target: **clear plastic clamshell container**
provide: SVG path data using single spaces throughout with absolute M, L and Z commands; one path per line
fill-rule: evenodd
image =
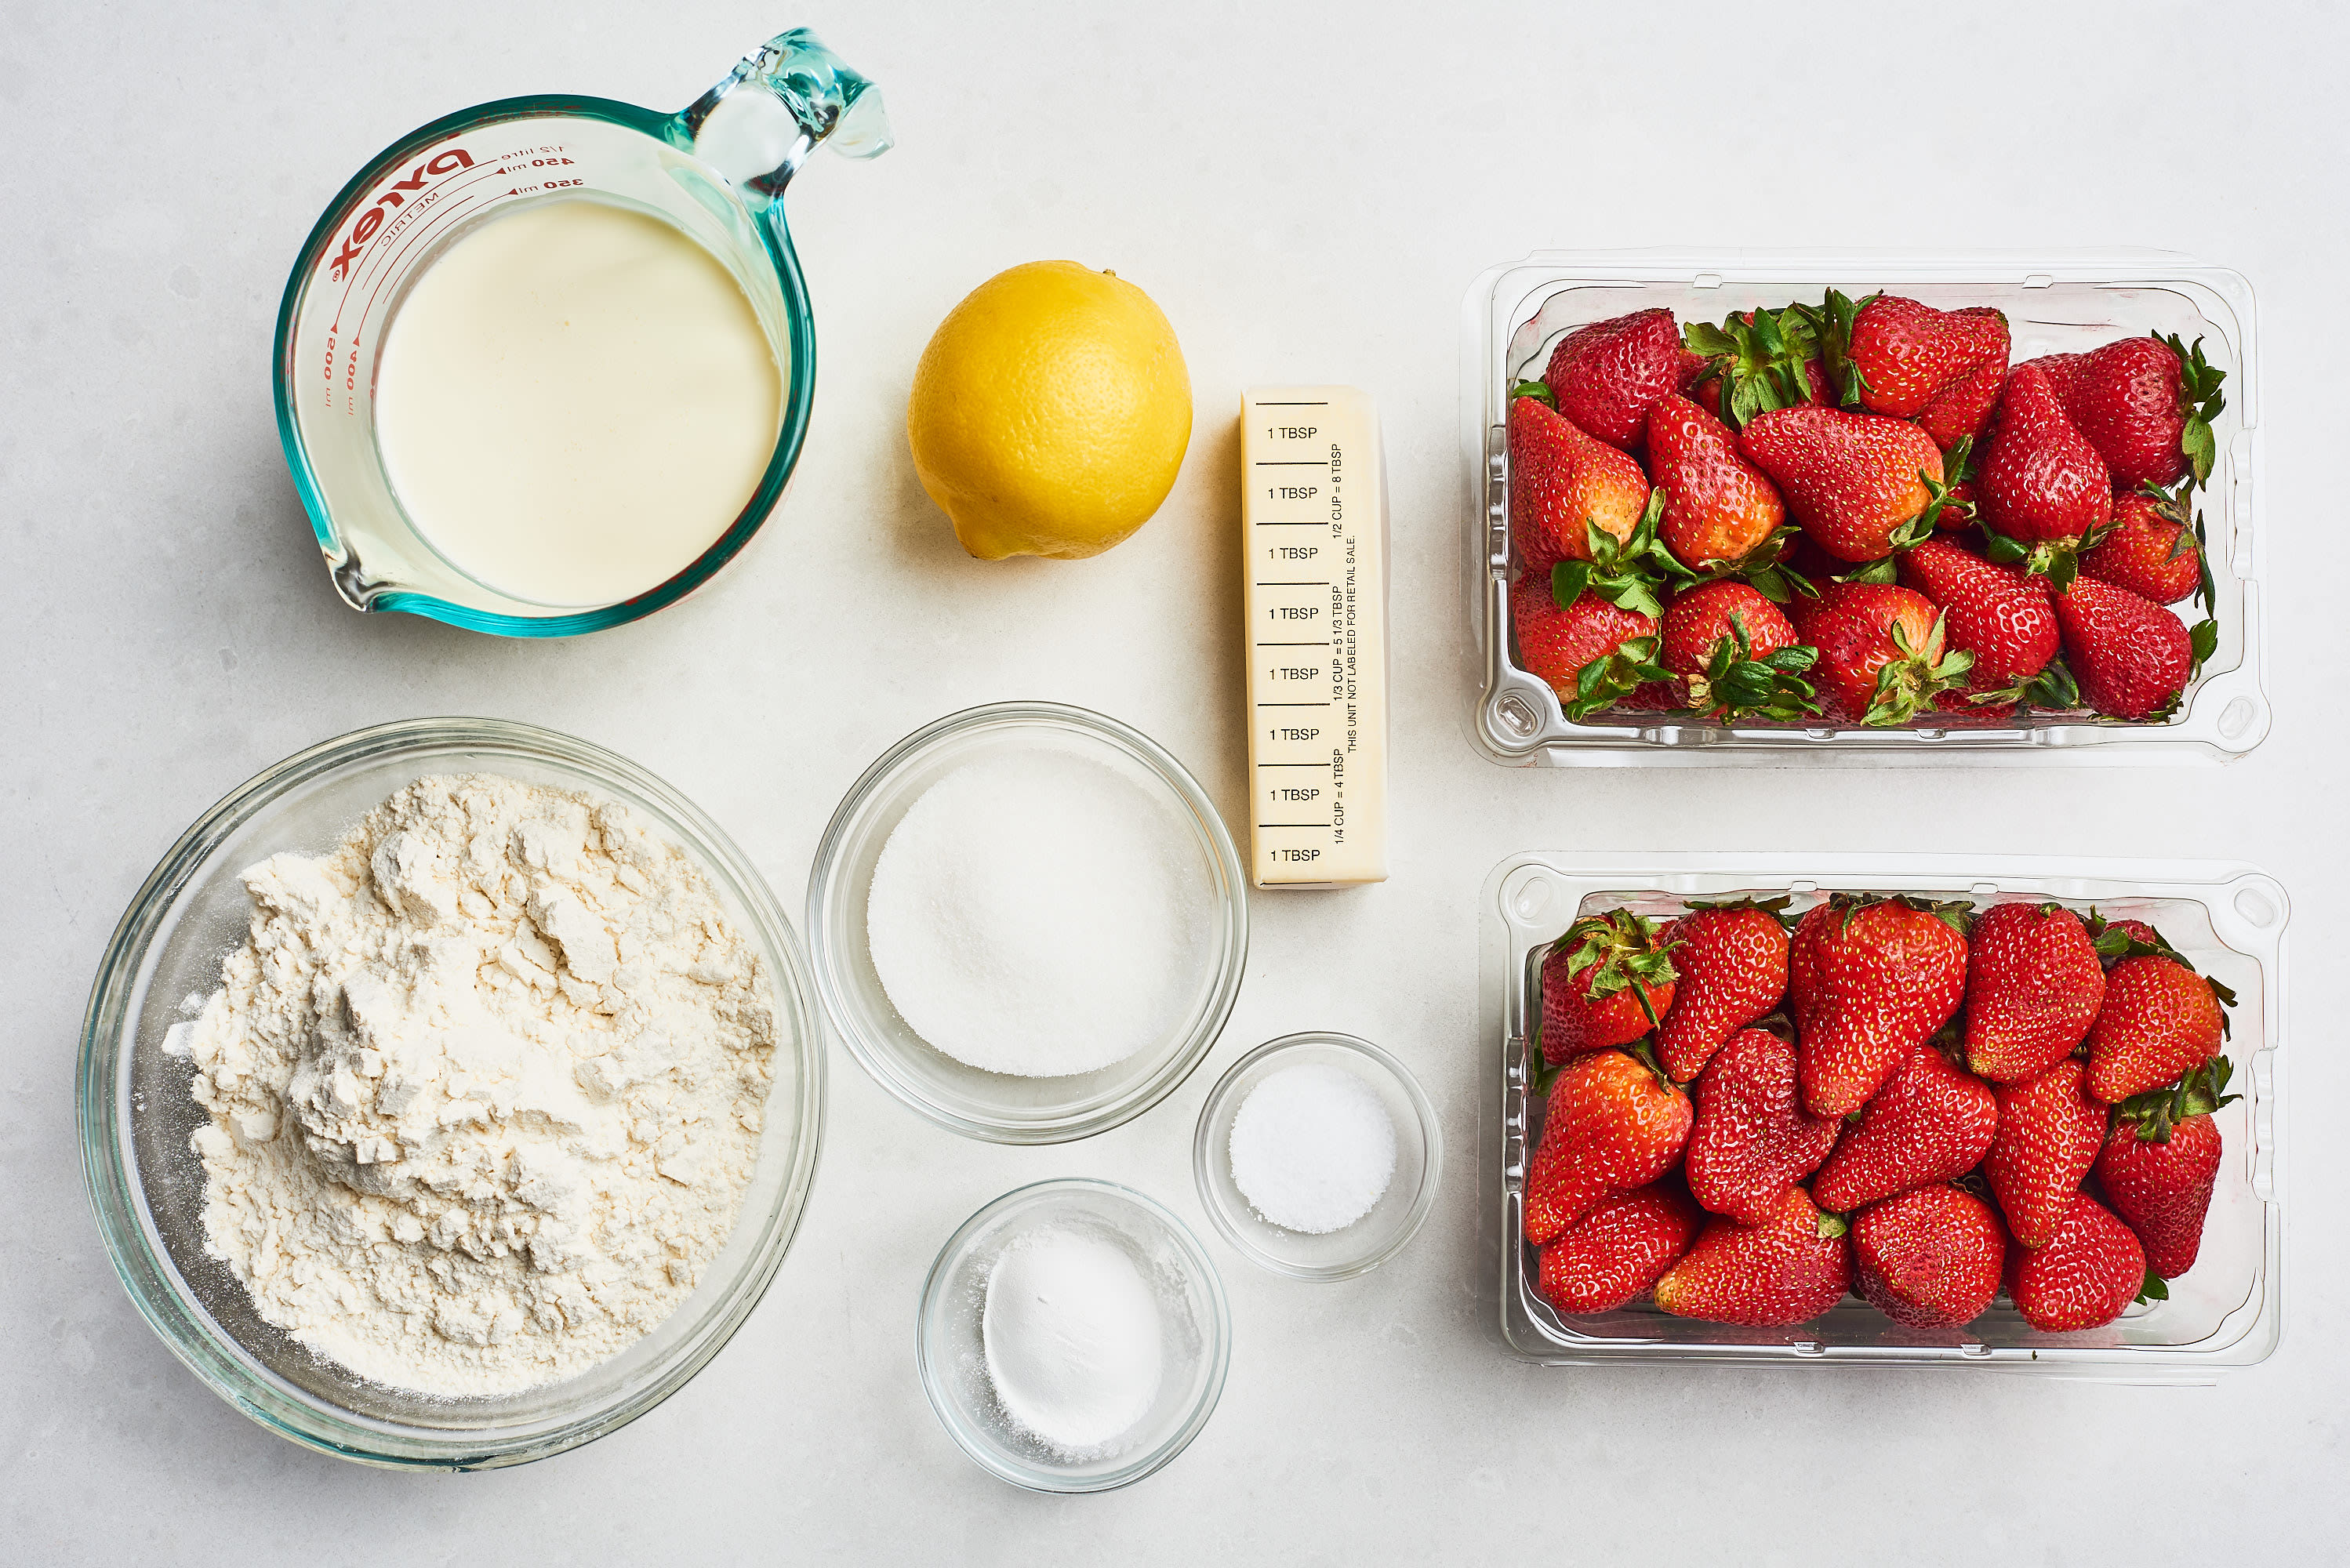
M 2124 1382 L 2193 1382 L 2267 1358 L 2282 1337 L 2283 936 L 2290 908 L 2282 886 L 2244 864 L 1946 855 L 1525 854 L 1501 862 L 1481 892 L 1480 1054 L 1486 1064 L 1480 1223 L 1488 1278 L 1498 1280 L 1500 1332 L 1510 1350 L 1529 1360 L 1559 1366 L 1646 1361 L 2027 1367 L 2038 1372 Z M 1922 894 L 1972 902 L 2049 901 L 2153 923 L 2190 964 L 2236 991 L 2227 1054 L 2239 1100 L 2216 1113 L 2225 1152 L 2197 1264 L 2170 1282 L 2168 1300 L 2136 1304 L 2107 1327 L 2056 1335 L 2032 1329 L 2003 1297 L 1970 1325 L 1937 1331 L 1905 1328 L 1853 1295 L 1817 1319 L 1791 1328 L 1744 1328 L 1671 1316 L 1644 1299 L 1606 1314 L 1562 1315 L 1536 1292 L 1536 1256 L 1523 1240 L 1523 1179 L 1539 1131 L 1540 1098 L 1529 1093 L 1529 1022 L 1539 1017 L 1539 967 L 1545 950 L 1579 915 L 1625 906 L 1654 918 L 1678 913 L 1688 900 L 1794 894 L 1794 913 L 1836 891 Z
M 1494 761 L 1515 765 L 1679 765 L 1834 763 L 2000 765 L 2231 760 L 2256 746 L 2270 728 L 2256 484 L 2259 410 L 2251 287 L 2241 275 L 2165 252 L 1919 254 L 1655 251 L 1542 252 L 1482 274 L 1465 301 L 1462 450 L 1469 494 L 1468 583 L 1480 670 L 1471 733 Z M 1636 310 L 1664 306 L 1680 321 L 1720 322 L 1735 311 L 1819 298 L 1831 286 L 1856 297 L 1883 289 L 1942 308 L 1994 306 L 2009 317 L 2014 362 L 2156 331 L 2202 342 L 2208 361 L 2225 371 L 2226 409 L 2213 427 L 2218 452 L 2208 488 L 2198 494 L 2216 592 L 2217 648 L 2168 723 L 2124 723 L 2076 714 L 2034 714 L 2006 727 L 1939 726 L 1926 720 L 1901 730 L 1704 723 L 1661 715 L 1604 713 L 1570 722 L 1551 687 L 1515 662 L 1507 607 L 1514 559 L 1509 524 L 1506 418 L 1510 385 L 1542 375 L 1556 342 L 1573 328 Z

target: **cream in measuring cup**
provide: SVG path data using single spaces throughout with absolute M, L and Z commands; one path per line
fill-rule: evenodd
M 890 144 L 879 92 L 811 36 L 797 29 L 772 39 L 689 107 L 672 114 L 570 93 L 498 100 L 437 119 L 387 147 L 330 202 L 298 256 L 281 306 L 275 358 L 277 419 L 287 460 L 337 592 L 357 609 L 413 613 L 504 636 L 562 636 L 615 626 L 657 610 L 707 582 L 764 525 L 783 493 L 807 432 L 815 375 L 814 317 L 780 198 L 815 147 L 870 158 Z
M 690 566 L 724 534 L 756 492 L 776 443 L 784 379 L 750 301 L 722 262 L 680 229 L 652 215 L 589 199 L 557 198 L 500 213 L 454 241 L 415 281 L 390 322 L 379 361 L 374 413 L 379 447 L 392 489 L 420 532 L 456 567 L 490 587 L 541 605 L 608 605 L 660 584 Z

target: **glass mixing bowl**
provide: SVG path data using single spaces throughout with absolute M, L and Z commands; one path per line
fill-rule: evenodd
M 1216 1269 L 1191 1231 L 1165 1207 L 1123 1186 L 1094 1179 L 1064 1178 L 1016 1189 L 987 1204 L 962 1226 L 942 1248 L 924 1284 L 918 1317 L 917 1359 L 925 1392 L 946 1430 L 974 1461 L 1003 1480 L 1035 1491 L 1066 1493 L 1109 1490 L 1141 1480 L 1172 1460 L 1205 1426 L 1219 1399 L 1229 1363 L 1231 1325 L 1227 1302 Z M 1160 1311 L 1163 1361 L 1158 1397 L 1124 1449 L 1105 1458 L 1066 1459 L 1007 1421 L 993 1395 L 983 1340 L 986 1286 L 995 1262 L 1017 1237 L 1052 1226 L 1107 1239 L 1127 1251 L 1151 1287 Z
M 1243 868 L 1231 837 L 1207 794 L 1179 762 L 1148 737 L 1118 722 L 1079 708 L 1042 702 L 1007 702 L 952 713 L 916 732 L 883 753 L 847 794 L 826 831 L 811 874 L 806 917 L 818 991 L 834 1027 L 874 1080 L 922 1115 L 964 1136 L 1013 1144 L 1044 1144 L 1079 1138 L 1119 1125 L 1160 1101 L 1184 1080 L 1217 1038 L 1237 996 L 1247 953 L 1247 904 Z M 1190 826 L 1217 903 L 1211 953 L 1190 1007 L 1159 1043 L 1096 1072 L 1055 1077 L 1021 1077 L 972 1068 L 930 1045 L 899 1015 L 874 969 L 865 923 L 874 866 L 897 823 L 933 783 L 979 756 L 1014 748 L 1051 748 L 1105 764 L 1159 797 Z
M 682 1386 L 726 1341 L 763 1295 L 797 1226 L 816 1163 L 824 1092 L 822 1048 L 804 959 L 791 926 L 757 872 L 712 820 L 671 787 L 623 758 L 556 732 L 485 718 L 412 719 L 358 732 L 301 752 L 249 780 L 204 814 L 165 855 L 126 911 L 101 961 L 83 1027 L 77 1093 L 85 1174 L 101 1235 L 135 1303 L 173 1352 L 221 1397 L 264 1426 L 306 1446 L 360 1461 L 410 1469 L 477 1469 L 523 1462 L 571 1449 L 627 1424 Z M 622 801 L 700 863 L 734 921 L 764 953 L 775 1000 L 777 1047 L 760 1158 L 729 1241 L 672 1316 L 620 1355 L 573 1377 L 519 1393 L 479 1398 L 435 1397 L 362 1380 L 258 1317 L 241 1282 L 203 1248 L 204 1174 L 188 1141 L 206 1115 L 189 1095 L 192 1066 L 161 1049 L 186 999 L 215 989 L 222 958 L 244 938 L 251 904 L 239 873 L 276 851 L 323 852 L 372 806 L 421 775 L 484 771 Z
M 1276 1273 L 1310 1281 L 1339 1281 L 1366 1273 L 1397 1254 L 1417 1231 L 1433 1207 L 1441 1161 L 1441 1135 L 1433 1106 L 1413 1075 L 1393 1055 L 1366 1041 L 1340 1033 L 1309 1033 L 1284 1036 L 1260 1046 L 1235 1063 L 1211 1090 L 1200 1116 L 1194 1143 L 1194 1175 L 1200 1196 L 1218 1231 L 1251 1261 Z M 1338 1231 L 1315 1235 L 1274 1225 L 1257 1212 L 1233 1179 L 1230 1143 L 1233 1121 L 1250 1092 L 1275 1072 L 1306 1064 L 1330 1064 L 1349 1073 L 1375 1092 L 1388 1115 L 1396 1138 L 1396 1165 L 1387 1189 L 1367 1214 Z

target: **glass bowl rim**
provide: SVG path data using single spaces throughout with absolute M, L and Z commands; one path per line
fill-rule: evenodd
M 804 1218 L 820 1152 L 827 1091 L 824 1022 L 798 937 L 764 878 L 720 826 L 675 788 L 618 753 L 559 732 L 494 717 L 422 717 L 373 725 L 314 743 L 260 771 L 223 795 L 174 840 L 132 897 L 102 953 L 84 1014 L 77 1062 L 76 1112 L 86 1191 L 108 1257 L 138 1311 L 174 1355 L 215 1394 L 259 1425 L 305 1447 L 362 1463 L 399 1469 L 473 1469 L 522 1463 L 566 1451 L 623 1427 L 682 1387 L 732 1337 L 764 1294 Z M 173 925 L 166 918 L 193 874 L 219 846 L 292 789 L 374 760 L 437 746 L 478 746 L 546 759 L 649 797 L 687 831 L 684 847 L 728 878 L 789 973 L 771 980 L 778 1012 L 792 1020 L 805 1087 L 786 1176 L 771 1213 L 757 1218 L 769 1232 L 697 1332 L 634 1386 L 594 1409 L 509 1429 L 423 1428 L 354 1414 L 256 1371 L 246 1352 L 189 1297 L 174 1266 L 158 1246 L 127 1137 L 129 1112 L 117 1091 L 133 1016 L 129 1010 L 148 955 Z
M 1028 1146 L 1069 1143 L 1117 1127 L 1153 1108 L 1181 1086 L 1211 1052 L 1235 1006 L 1246 967 L 1250 921 L 1246 877 L 1236 846 L 1221 814 L 1196 778 L 1164 747 L 1125 722 L 1076 705 L 1035 700 L 1001 701 L 959 710 L 922 725 L 883 751 L 846 792 L 824 831 L 811 868 L 805 916 L 816 989 L 835 1034 L 872 1080 L 910 1108 L 960 1136 L 997 1143 Z M 938 1104 L 891 1069 L 894 1046 L 868 1036 L 865 1014 L 854 1003 L 844 976 L 845 961 L 829 939 L 827 916 L 847 891 L 839 875 L 850 825 L 863 808 L 932 750 L 959 736 L 995 725 L 1052 724 L 1080 732 L 1126 752 L 1161 781 L 1204 829 L 1221 888 L 1221 949 L 1217 981 L 1204 1009 L 1192 1020 L 1187 1043 L 1128 1094 L 1081 1117 L 1038 1123 L 1016 1123 L 965 1114 Z
M 1229 1369 L 1232 1332 L 1230 1305 L 1219 1271 L 1193 1230 L 1167 1206 L 1129 1186 L 1098 1178 L 1066 1177 L 1038 1180 L 1009 1190 L 983 1204 L 953 1231 L 934 1258 L 917 1299 L 916 1362 L 925 1395 L 940 1422 L 964 1454 L 990 1474 L 1025 1490 L 1053 1494 L 1083 1494 L 1117 1490 L 1145 1479 L 1179 1457 L 1204 1428 L 1219 1404 Z M 951 1262 L 958 1260 L 973 1234 L 1003 1215 L 1061 1191 L 1089 1191 L 1133 1205 L 1164 1226 L 1193 1266 L 1195 1279 L 1203 1282 L 1211 1308 L 1209 1378 L 1196 1405 L 1170 1438 L 1128 1464 L 1097 1478 L 1078 1480 L 1011 1459 L 971 1437 L 935 1369 L 931 1330 L 931 1306 L 947 1276 Z
M 1432 1210 L 1439 1188 L 1443 1148 L 1440 1126 L 1433 1106 L 1415 1075 L 1395 1055 L 1366 1039 L 1335 1031 L 1303 1031 L 1277 1037 L 1252 1049 L 1232 1064 L 1209 1091 L 1195 1127 L 1192 1154 L 1194 1181 L 1201 1202 L 1217 1231 L 1252 1262 L 1275 1274 L 1315 1282 L 1336 1282 L 1362 1276 L 1389 1261 L 1412 1241 Z M 1360 1257 L 1342 1263 L 1315 1267 L 1294 1263 L 1267 1252 L 1250 1237 L 1212 1180 L 1209 1156 L 1215 1127 L 1228 1117 L 1226 1104 L 1242 1076 L 1251 1068 L 1277 1054 L 1305 1045 L 1326 1045 L 1358 1055 L 1394 1079 L 1412 1106 L 1422 1133 L 1424 1155 L 1421 1179 L 1410 1210 L 1397 1234 L 1385 1244 Z

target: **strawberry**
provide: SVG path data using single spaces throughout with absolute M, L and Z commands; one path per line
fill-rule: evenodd
M 1674 1001 L 1676 969 L 1668 950 L 1671 932 L 1627 909 L 1580 918 L 1553 944 L 1542 965 L 1542 1044 L 1545 1060 L 1555 1066 L 1578 1054 L 1627 1045 L 1653 1030 Z
M 1973 655 L 1946 649 L 1946 624 L 1930 601 L 1912 590 L 1888 584 L 1831 582 L 1822 586 L 1816 597 L 1792 605 L 1792 622 L 1799 638 L 1820 650 L 1810 675 L 1820 693 L 1822 711 L 1833 719 L 1875 726 L 1907 723 L 1935 695 L 1957 685 L 1971 670 Z
M 2000 1125 L 1983 1165 L 1984 1173 L 2017 1241 L 2027 1249 L 2044 1246 L 2055 1232 L 2067 1204 L 2094 1164 L 2106 1134 L 2106 1107 L 2088 1097 L 2084 1087 L 2085 1064 L 2067 1058 L 2036 1077 L 1996 1089 Z
M 1623 452 L 1593 438 L 1538 399 L 1523 395 L 1513 400 L 1508 418 L 1510 520 L 1513 541 L 1529 572 L 1541 572 L 1560 560 L 1591 560 L 1590 529 L 1621 540 L 1631 536 L 1647 507 L 1651 486 L 1638 462 Z
M 1607 1197 L 1648 1186 L 1670 1170 L 1681 1154 L 1694 1114 L 1689 1097 L 1647 1064 L 1619 1050 L 1580 1054 L 1560 1070 L 1547 1097 L 1544 1129 L 1525 1180 L 1523 1230 L 1527 1242 L 1543 1246 L 1597 1207 Z
M 1680 386 L 1684 393 L 1732 429 L 1742 428 L 1762 412 L 1805 403 L 1826 404 L 1834 400 L 1810 321 L 1800 306 L 1776 311 L 1757 309 L 1733 314 L 1720 325 L 1692 322 L 1684 328 Z
M 1711 719 L 1726 720 L 1752 715 L 1793 722 L 1817 710 L 1815 691 L 1804 675 L 1816 659 L 1816 650 L 1800 644 L 1784 613 L 1748 583 L 1721 579 L 1685 589 L 1669 602 L 1663 617 L 1659 664 L 1677 678 L 1657 706 L 1688 709 Z
M 2131 721 L 2166 722 L 2175 711 L 2185 688 L 2216 644 L 2216 623 L 2207 619 L 2191 629 L 2168 610 L 2128 590 L 2092 578 L 2076 578 L 2055 603 L 2063 641 L 2085 700 L 2101 714 Z
M 2109 522 L 2113 506 L 2111 480 L 2102 457 L 2069 420 L 2045 372 L 2028 361 L 2009 375 L 1996 421 L 1985 443 L 1974 481 L 1981 520 L 1993 536 L 1995 557 L 2022 560 L 2030 571 L 2048 573 L 2061 587 L 2072 578 L 2078 550 L 2094 544 Z
M 1718 419 L 1685 397 L 1669 391 L 1657 400 L 1649 413 L 1648 428 L 1648 469 L 1667 497 L 1659 535 L 1680 562 L 1698 571 L 1768 566 L 1760 556 L 1776 537 L 1786 515 L 1779 493 L 1763 475 L 1740 456 L 1735 437 Z
M 2115 497 L 2113 526 L 2101 542 L 2080 556 L 2077 567 L 2082 575 L 2129 590 L 2156 604 L 2169 605 L 2186 598 L 2205 584 L 2208 573 L 2195 531 L 2188 520 L 2191 505 L 2183 488 L 2177 498 L 2158 493 L 2130 492 Z
M 1836 1141 L 1837 1121 L 1806 1114 L 1798 1100 L 1796 1054 L 1793 1045 L 1766 1030 L 1747 1028 L 1732 1035 L 1704 1070 L 1694 1093 L 1695 1110 L 1683 1168 L 1692 1195 L 1703 1208 L 1746 1224 L 1762 1223 L 1782 1206 L 1785 1193 L 1818 1168 Z
M 1912 1047 L 1899 1069 L 1844 1129 L 1835 1148 L 1811 1185 L 1814 1200 L 1828 1210 L 1847 1212 L 1920 1187 L 1950 1180 L 1974 1168 L 1991 1147 L 1998 1125 L 1998 1106 L 1991 1089 L 1950 1064 L 1935 1044 L 1927 1041 Z
M 1672 1004 L 1658 1034 L 1659 1054 L 1670 1077 L 1684 1084 L 1698 1076 L 1731 1033 L 1777 1008 L 1787 986 L 1789 939 L 1779 912 L 1788 901 L 1784 897 L 1766 901 L 1742 900 L 1718 904 L 1698 903 L 1675 921 L 1673 961 L 1679 977 Z
M 1592 435 L 1617 448 L 1630 447 L 1641 440 L 1651 403 L 1678 386 L 1681 351 L 1680 336 L 1670 310 L 1652 307 L 1584 327 L 1570 333 L 1554 350 L 1544 377 L 1554 396 L 1558 411 Z
M 1989 1308 L 2000 1289 L 2007 1251 L 2005 1228 L 1988 1205 L 1957 1186 L 1938 1184 L 1920 1188 L 1870 1206 L 1852 1220 L 1854 1269 L 1858 1293 L 1891 1319 L 1912 1328 L 1949 1327 L 1970 1323 Z
M 2043 1246 L 2021 1251 L 2013 1261 L 2008 1287 L 2016 1308 L 2033 1326 L 2045 1332 L 2063 1333 L 2098 1327 L 2116 1320 L 2133 1302 L 2159 1287 L 2148 1280 L 2145 1252 L 2137 1237 L 2118 1219 L 2085 1193 L 2074 1192 L 2064 1201 Z
M 2166 489 L 2192 474 L 2198 486 L 2207 482 L 2217 452 L 2210 423 L 2226 405 L 2220 389 L 2225 374 L 2204 361 L 2200 339 L 2190 348 L 2177 337 L 2154 336 L 2121 339 L 2085 354 L 2057 356 L 2029 362 L 2047 368 L 2072 421 L 2105 459 L 2116 490 L 2134 491 L 2146 484 Z
M 2006 317 L 1994 308 L 1976 307 L 1947 312 L 1902 296 L 1879 294 L 1862 301 L 1841 333 L 1846 374 L 1843 382 L 1846 404 L 1901 419 L 1916 419 L 1954 383 L 1994 362 L 2003 370 L 2010 349 Z M 1826 310 L 1834 316 L 1838 300 L 1832 295 Z
M 1924 432 L 1904 421 L 1809 404 L 1762 412 L 1740 431 L 1739 452 L 1774 483 L 1799 524 L 1831 556 L 1846 562 L 1867 562 L 1883 557 L 1929 535 L 1947 500 L 1943 455 Z
M 2003 392 L 2009 371 L 2004 347 L 1995 358 L 1988 358 L 1943 388 L 1917 417 L 1920 428 L 1949 455 L 1962 442 L 1980 441 Z M 1958 503 L 1970 508 L 1973 499 L 1971 485 L 1951 484 L 1953 506 L 1943 514 L 1946 518 L 1958 512 L 1960 522 L 1943 524 L 1945 527 L 1962 525 L 1967 513 Z
M 1521 579 L 1512 591 L 1512 618 L 1522 666 L 1557 691 L 1567 717 L 1577 720 L 1611 704 L 1647 682 L 1669 680 L 1669 674 L 1653 662 L 1659 649 L 1659 622 L 1654 616 L 1619 607 L 1586 589 L 1562 608 L 1549 582 L 1532 576 Z
M 1981 1077 L 2006 1084 L 2035 1077 L 2074 1052 L 2087 1033 L 2106 993 L 2106 977 L 2095 945 L 2077 915 L 2057 904 L 2004 903 L 1978 916 L 1970 935 L 1970 970 L 1966 1002 L 1966 1065 Z
M 2221 1158 L 2222 1140 L 2210 1113 L 2239 1097 L 2223 1094 L 2230 1072 L 2227 1059 L 2217 1057 L 2171 1086 L 2123 1103 L 2094 1168 L 2108 1201 L 2145 1245 L 2149 1272 L 2167 1280 L 2185 1274 L 2196 1260 Z
M 2055 614 L 2041 593 L 2023 587 L 1998 566 L 1939 536 L 1922 542 L 1898 559 L 1900 585 L 1922 595 L 1941 610 L 1949 645 L 1974 656 L 1964 693 L 1952 690 L 1937 695 L 1936 705 L 1958 711 L 2008 708 L 2023 700 L 2057 650 L 2060 637 Z
M 2174 958 L 2152 955 L 2125 958 L 2107 973 L 2102 1004 L 2088 1033 L 2087 1091 L 2097 1100 L 2111 1105 L 2169 1083 L 2215 1056 L 2221 1047 L 2226 1023 L 2220 1001 L 2210 981 Z
M 1786 1326 L 1808 1321 L 1833 1307 L 1850 1289 L 1851 1271 L 1845 1220 L 1818 1210 L 1800 1188 L 1788 1189 L 1764 1223 L 1747 1227 L 1719 1217 L 1708 1222 L 1693 1246 L 1655 1285 L 1656 1304 L 1669 1314 L 1719 1323 L 1752 1326 Z
M 1646 1293 L 1688 1249 L 1702 1220 L 1700 1210 L 1675 1184 L 1657 1183 L 1604 1199 L 1590 1214 L 1540 1249 L 1538 1284 L 1539 1293 L 1562 1313 L 1587 1314 L 1613 1311 Z
M 1798 1032 L 1801 1081 L 1805 1106 L 1818 1116 L 1843 1116 L 1857 1110 L 1899 1069 L 1911 1050 L 1949 1023 L 1964 992 L 1967 954 L 1960 907 L 1839 894 L 1804 914 L 1790 947 L 1790 995 Z
M 1957 533 L 1974 527 L 1976 504 L 1975 490 L 1971 480 L 1962 480 L 1949 486 L 1947 505 L 1936 515 L 1937 531 Z

